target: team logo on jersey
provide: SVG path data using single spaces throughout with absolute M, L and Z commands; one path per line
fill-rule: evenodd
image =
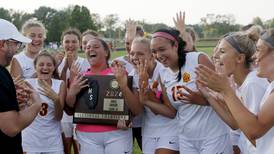
M 190 80 L 190 74 L 186 72 L 184 72 L 183 75 L 183 82 L 189 82 Z

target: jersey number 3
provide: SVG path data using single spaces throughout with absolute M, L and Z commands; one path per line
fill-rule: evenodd
M 46 116 L 48 111 L 48 104 L 44 103 L 42 103 L 42 107 L 39 113 L 41 117 L 42 116 Z

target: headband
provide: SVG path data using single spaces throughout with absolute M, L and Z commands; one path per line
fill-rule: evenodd
M 152 37 L 153 38 L 160 37 L 165 38 L 172 41 L 176 42 L 178 45 L 178 42 L 175 37 L 169 34 L 170 33 L 162 32 L 157 32 L 153 34 Z
M 274 41 L 272 37 L 267 34 L 269 33 L 265 32 L 261 37 L 261 39 L 268 43 L 273 49 L 274 47 Z
M 224 38 L 237 52 L 242 53 L 244 52 L 240 47 L 236 40 L 234 39 L 233 35 L 229 35 Z

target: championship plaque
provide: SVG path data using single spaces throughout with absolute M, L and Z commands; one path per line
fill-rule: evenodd
M 124 100 L 122 91 L 121 91 L 115 76 L 111 75 L 107 75 L 103 76 L 99 75 L 94 75 L 85 77 L 89 79 L 88 80 L 89 87 L 83 88 L 77 96 L 77 100 L 75 106 L 75 111 L 73 117 L 73 123 L 92 124 L 116 125 L 117 125 L 117 121 L 121 119 L 129 122 L 131 118 L 131 114 Z M 128 78 L 128 87 L 132 90 L 132 78 L 130 75 Z

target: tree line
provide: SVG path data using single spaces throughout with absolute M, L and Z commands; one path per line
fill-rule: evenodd
M 9 10 L 4 8 L 0 8 L 0 18 L 8 20 L 13 22 L 19 30 L 24 22 L 31 18 L 35 18 L 43 23 L 48 31 L 47 36 L 46 42 L 60 42 L 61 33 L 69 27 L 73 27 L 77 28 L 82 32 L 87 29 L 91 29 L 96 31 L 104 37 L 112 39 L 123 39 L 125 32 L 125 27 L 122 21 L 120 21 L 118 14 L 110 14 L 102 18 L 99 14 L 95 13 L 91 13 L 89 9 L 84 6 L 75 5 L 71 5 L 63 9 L 59 10 L 50 7 L 42 6 L 37 9 L 35 9 L 33 13 L 28 13 L 21 11 Z M 226 33 L 234 31 L 238 31 L 243 25 L 235 23 L 235 16 L 227 14 L 223 15 L 208 14 L 204 17 L 202 17 L 200 23 L 192 25 L 186 25 L 191 27 L 195 30 L 199 38 L 216 38 Z M 160 28 L 164 28 L 169 27 L 163 23 L 149 23 L 144 20 L 141 21 L 136 21 L 145 28 L 146 33 L 151 33 L 156 30 Z M 270 19 L 266 21 L 262 21 L 260 17 L 254 17 L 250 23 L 260 25 L 265 28 L 274 28 L 274 18 Z

